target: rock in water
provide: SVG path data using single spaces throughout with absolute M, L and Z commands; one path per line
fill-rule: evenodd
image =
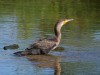
M 3 48 L 4 50 L 11 49 L 18 49 L 19 47 L 19 45 L 17 44 L 11 44 L 13 45 L 5 46 Z

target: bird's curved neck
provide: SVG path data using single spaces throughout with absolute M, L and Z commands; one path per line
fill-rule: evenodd
M 61 36 L 61 27 L 56 24 L 54 28 L 55 35 L 58 41 L 60 42 Z

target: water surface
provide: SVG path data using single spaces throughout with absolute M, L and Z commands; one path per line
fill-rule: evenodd
M 23 50 L 27 47 L 33 42 L 37 40 L 41 37 L 47 37 L 54 36 L 54 32 L 53 29 L 54 25 L 58 19 L 65 18 L 72 18 L 75 20 L 62 28 L 62 38 L 61 42 L 59 46 L 64 48 L 64 50 L 60 51 L 52 51 L 48 54 L 52 55 L 57 56 L 60 63 L 61 71 L 61 75 L 100 75 L 100 26 L 100 2 L 97 0 L 83 0 L 85 1 L 77 0 L 52 0 L 46 1 L 48 0 L 37 0 L 39 1 L 33 0 L 25 0 L 27 1 L 22 0 L 18 1 L 19 0 L 8 0 L 10 1 L 4 0 L 0 0 L 0 73 L 2 73 L 2 75 L 47 75 L 53 75 L 55 70 L 54 71 L 54 67 L 49 66 L 45 67 L 39 65 L 38 67 L 37 63 L 45 63 L 47 64 L 49 62 L 41 62 L 42 60 L 37 62 L 36 58 L 34 58 L 35 60 L 30 61 L 25 57 L 17 57 L 12 54 L 17 51 Z M 15 50 L 10 50 L 4 51 L 2 48 L 6 45 L 10 45 L 12 44 L 17 44 L 21 47 L 20 48 Z

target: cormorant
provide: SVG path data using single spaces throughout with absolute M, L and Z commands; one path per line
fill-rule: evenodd
M 67 23 L 68 22 L 74 20 L 72 19 L 61 19 L 60 21 L 59 19 L 55 25 L 54 29 L 55 35 L 55 37 L 51 38 L 44 38 L 39 40 L 35 43 L 30 45 L 29 47 L 24 50 L 26 51 L 22 51 L 16 52 L 13 54 L 20 55 L 30 55 L 34 54 L 32 55 L 38 54 L 36 55 L 41 54 L 48 54 L 50 50 L 52 50 L 56 48 L 59 44 L 61 39 L 61 27 Z

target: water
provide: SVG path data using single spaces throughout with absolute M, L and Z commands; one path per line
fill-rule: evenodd
M 46 62 L 37 61 L 39 62 L 33 60 L 32 62 L 30 61 L 25 57 L 17 57 L 12 54 L 17 51 L 23 50 L 27 47 L 33 42 L 41 37 L 48 37 L 53 36 L 53 28 L 56 21 L 61 18 L 72 18 L 75 20 L 62 28 L 62 38 L 61 42 L 59 46 L 63 47 L 65 49 L 62 51 L 53 51 L 48 54 L 53 55 L 54 55 L 60 58 L 59 59 L 61 70 L 61 75 L 100 75 L 100 26 L 100 1 L 98 0 L 83 0 L 85 1 L 77 0 L 63 0 L 65 1 L 59 0 L 48 0 L 50 1 L 44 0 L 37 0 L 39 1 L 33 0 L 25 0 L 27 1 L 22 0 L 18 1 L 19 0 L 0 0 L 0 73 L 2 73 L 2 75 L 47 75 L 53 75 L 54 73 L 54 67 L 48 66 L 44 67 L 39 64 L 44 63 L 48 64 L 47 60 Z M 6 45 L 10 45 L 12 44 L 17 44 L 21 47 L 20 48 L 15 50 L 10 50 L 4 51 L 2 48 Z

